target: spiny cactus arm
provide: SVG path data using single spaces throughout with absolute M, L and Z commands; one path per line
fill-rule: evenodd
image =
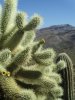
M 25 32 L 25 33 L 22 40 L 21 44 L 24 48 L 25 47 L 29 45 L 31 46 L 33 41 L 35 38 L 35 32 L 33 31 L 29 31 Z
M 59 84 L 63 82 L 62 81 L 61 75 L 55 72 L 54 72 L 53 68 L 57 65 L 53 63 L 54 64 L 49 65 L 51 66 L 46 66 L 43 71 L 43 73 L 44 75 L 49 77 L 51 79 L 57 80 L 55 81 Z
M 9 77 L 5 76 L 7 77 L 3 76 L 0 75 L 0 89 L 3 89 L 4 94 L 5 92 L 5 97 L 6 99 L 15 100 L 20 100 L 18 99 L 27 100 L 36 100 L 36 98 L 35 93 L 31 90 L 23 89 L 18 86 L 16 82 L 12 77 Z M 15 90 L 14 88 L 15 86 Z M 10 85 L 10 83 L 11 83 L 11 84 Z
M 42 48 L 45 42 L 45 41 L 46 40 L 42 39 L 39 41 L 34 43 L 32 49 L 32 54 L 36 53 L 34 52 L 39 52 Z
M 21 66 L 25 66 L 23 65 L 27 64 L 27 61 L 28 63 L 31 57 L 31 52 L 30 54 L 31 51 L 29 47 L 25 48 L 27 49 L 24 49 L 18 53 L 14 56 L 12 62 L 6 67 L 8 71 L 12 72 L 11 73 L 15 72 L 19 70 Z
M 9 20 L 11 17 L 12 12 L 14 8 L 14 6 L 17 2 L 17 0 L 16 1 L 12 0 L 5 0 L 4 5 L 2 17 L 2 21 L 1 26 L 2 33 L 5 33 L 7 29 L 7 26 L 9 22 Z
M 56 87 L 52 88 L 50 92 L 48 93 L 47 100 L 64 100 L 60 98 L 62 97 L 60 96 L 63 96 L 63 90 L 58 84 Z
M 23 12 L 19 12 L 16 17 L 16 21 L 17 27 L 20 29 L 18 30 L 22 30 L 25 24 L 25 13 Z
M 43 50 L 40 52 L 35 53 L 34 56 L 36 56 L 36 58 L 41 59 L 51 59 L 49 58 L 53 59 L 55 56 L 55 51 L 52 49 L 45 49 L 47 50 Z
M 45 74 L 45 75 L 50 77 L 50 79 L 52 79 L 57 80 L 55 81 L 59 84 L 63 82 L 62 81 L 61 75 L 53 72 L 52 72 L 48 74 Z
M 9 40 L 9 36 L 11 38 L 12 35 L 16 32 L 18 28 L 16 22 L 17 10 L 17 5 L 18 1 L 17 3 L 18 0 L 16 0 L 14 5 L 13 6 L 12 13 L 11 11 L 11 16 L 9 20 L 8 26 L 6 32 L 3 36 L 2 38 L 4 38 L 2 40 Z M 7 41 L 3 41 L 5 42 Z M 14 0 L 12 0 L 12 1 L 13 1 Z
M 25 49 L 24 48 L 23 46 L 19 44 L 12 52 L 13 57 L 19 52 L 20 52 Z
M 55 58 L 55 53 L 53 49 L 47 49 L 40 52 L 36 52 L 33 56 L 33 58 L 38 64 L 45 65 L 50 65 L 53 61 L 54 56 Z
M 74 87 L 73 78 L 73 64 L 69 56 L 65 53 L 60 53 L 57 58 L 57 62 L 61 61 L 59 60 L 64 60 L 66 62 L 67 66 L 63 71 L 62 74 L 64 76 L 62 76 L 65 81 L 66 79 L 66 81 L 62 83 L 65 84 L 64 87 L 64 92 L 65 90 L 67 94 L 68 95 L 63 98 L 67 97 L 68 100 L 73 100 L 73 91 Z M 65 89 L 66 87 L 66 91 Z M 64 95 L 65 95 L 65 94 L 64 93 Z
M 33 30 L 37 28 L 41 22 L 42 18 L 39 16 L 33 16 L 31 20 L 24 28 L 25 31 L 28 31 Z
M 33 57 L 33 58 L 36 62 L 37 64 L 47 66 L 51 65 L 53 61 L 52 59 L 48 59 L 44 60 L 42 59 L 37 59 Z
M 12 51 L 18 46 L 21 41 L 24 34 L 24 32 L 20 30 L 16 31 L 13 35 L 14 36 L 12 36 L 8 39 L 7 39 L 3 45 L 3 48 L 10 48 L 11 52 Z M 14 43 L 14 41 L 15 41 L 15 42 Z M 11 44 L 12 44 L 12 45 L 11 46 Z
M 11 49 L 9 45 L 8 47 L 9 42 L 11 42 L 11 40 L 14 36 L 16 32 L 17 34 L 18 30 L 18 29 L 16 25 L 13 27 L 12 28 L 12 29 L 2 37 L 1 42 L 1 48 L 6 48 L 7 47 Z
M 57 84 L 57 86 L 51 89 L 51 93 L 53 94 L 53 97 L 58 98 L 62 96 L 63 96 L 63 89 L 59 86 Z
M 65 69 L 67 66 L 66 62 L 64 60 L 60 60 L 57 64 L 56 68 L 54 69 L 57 71 L 59 71 Z
M 68 67 L 69 65 L 72 69 L 73 64 L 72 61 L 69 56 L 65 53 L 60 53 L 58 56 L 58 57 L 60 60 L 64 60 L 67 64 Z
M 15 0 L 17 1 L 13 1 L 15 2 L 12 8 L 11 17 L 10 15 L 9 23 L 8 23 L 6 31 L 4 35 L 8 34 L 12 29 L 15 25 L 16 24 L 15 19 L 16 21 L 17 10 L 18 0 Z
M 21 30 L 18 30 L 17 26 L 15 25 L 8 34 L 3 37 L 4 38 L 3 41 L 3 45 L 2 43 L 3 48 L 7 48 L 6 47 L 10 48 L 10 50 L 13 50 L 16 46 L 17 48 L 17 46 L 20 42 L 24 34 L 25 33 Z M 15 43 L 12 42 L 14 42 L 15 40 Z M 18 40 L 16 40 L 16 39 L 17 39 Z M 12 44 L 12 45 L 11 46 L 11 44 Z
M 51 67 L 55 64 L 51 64 L 50 66 L 46 66 L 43 70 L 43 74 L 47 75 L 47 76 L 51 75 L 49 74 L 53 72 L 53 68 Z
M 20 52 L 14 57 L 14 63 L 18 65 L 24 65 L 28 63 L 31 57 L 31 47 L 27 47 Z
M 43 76 L 45 77 L 40 79 L 42 79 L 41 82 L 41 86 L 36 89 L 37 93 L 48 94 L 49 92 L 53 94 L 52 91 L 53 88 L 57 88 L 57 86 L 60 87 L 58 84 L 59 84 L 55 78 L 53 78 L 55 77 L 51 78 L 47 76 Z M 50 86 L 49 87 L 49 85 L 50 85 Z M 60 94 L 60 96 L 61 96 L 61 95 Z
M 11 28 L 12 29 L 8 31 L 3 37 L 4 40 L 10 39 L 8 38 L 11 37 L 18 29 L 16 24 Z
M 20 93 L 23 93 L 20 95 L 22 95 L 21 99 L 23 100 L 36 100 L 37 98 L 33 90 L 29 89 L 26 89 Z M 22 98 L 23 98 L 24 99 L 22 99 Z
M 11 61 L 11 51 L 8 49 L 2 49 L 4 50 L 0 51 L 0 63 L 1 65 L 5 65 L 5 66 L 9 64 Z
M 3 47 L 6 48 L 7 47 L 11 49 L 9 50 L 13 50 L 14 48 L 18 48 L 17 47 L 21 41 L 23 37 L 24 33 L 24 31 L 20 28 L 23 28 L 24 24 L 23 26 L 24 22 L 25 19 L 24 18 L 24 13 L 20 12 L 22 13 L 18 13 L 16 17 L 16 23 L 14 27 L 2 38 L 4 38 L 3 43 Z M 14 42 L 15 40 L 15 44 Z M 11 44 L 12 44 L 12 45 L 11 46 Z

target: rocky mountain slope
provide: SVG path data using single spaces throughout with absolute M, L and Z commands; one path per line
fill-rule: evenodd
M 46 42 L 45 47 L 46 49 L 46 47 L 50 47 L 54 48 L 57 52 L 66 52 L 71 58 L 74 64 L 75 64 L 75 27 L 72 26 L 68 24 L 64 24 L 66 25 L 56 25 L 49 27 L 41 29 L 37 31 L 37 39 L 39 39 L 44 38 Z

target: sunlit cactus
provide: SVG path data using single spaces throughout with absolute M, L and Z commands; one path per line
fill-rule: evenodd
M 60 73 L 59 75 L 58 71 L 64 69 L 66 66 L 65 62 L 61 60 L 61 62 L 56 63 L 55 60 L 56 56 L 56 52 L 51 48 L 46 49 L 44 50 L 43 46 L 46 40 L 42 39 L 38 41 L 34 41 L 36 34 L 35 36 L 35 31 L 40 24 L 41 22 L 41 17 L 37 15 L 32 17 L 30 21 L 28 23 L 26 17 L 27 15 L 23 12 L 17 11 L 17 0 L 5 0 L 4 7 L 3 5 L 2 9 L 0 5 L 0 100 L 62 100 L 61 97 L 63 94 L 63 90 L 61 86 L 59 85 L 62 83 L 62 79 Z

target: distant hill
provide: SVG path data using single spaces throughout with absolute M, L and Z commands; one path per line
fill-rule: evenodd
M 64 24 L 66 25 L 56 25 L 49 27 L 41 29 L 37 31 L 37 39 L 39 39 L 44 38 L 46 42 L 45 47 L 46 49 L 46 47 L 50 47 L 54 48 L 57 52 L 57 53 L 62 52 L 66 52 L 71 58 L 74 64 L 75 64 L 75 27 L 68 24 Z

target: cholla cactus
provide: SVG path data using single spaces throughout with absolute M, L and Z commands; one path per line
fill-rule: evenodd
M 66 62 L 66 66 L 68 66 L 61 72 L 63 80 L 64 80 L 63 82 L 64 94 L 64 98 L 63 96 L 64 100 L 75 100 L 73 99 L 74 97 L 74 92 L 73 94 L 74 90 L 74 86 L 73 75 L 73 64 L 69 56 L 65 53 L 60 53 L 57 58 L 57 63 L 59 60 L 59 64 L 62 59 Z
M 63 90 L 60 84 L 62 81 L 60 74 L 58 74 L 58 71 L 63 69 L 66 66 L 64 61 L 61 60 L 61 62 L 57 64 L 56 64 L 54 60 L 55 60 L 56 54 L 54 50 L 50 48 L 44 50 L 43 48 L 43 44 L 45 43 L 44 39 L 38 41 L 34 41 L 35 37 L 35 29 L 37 28 L 41 21 L 39 16 L 34 16 L 28 24 L 24 12 L 17 12 L 16 7 L 17 9 L 17 0 L 5 0 L 4 7 L 3 6 L 1 11 L 1 5 L 0 8 L 0 91 L 1 99 L 4 100 L 61 100 L 61 96 L 63 95 Z

